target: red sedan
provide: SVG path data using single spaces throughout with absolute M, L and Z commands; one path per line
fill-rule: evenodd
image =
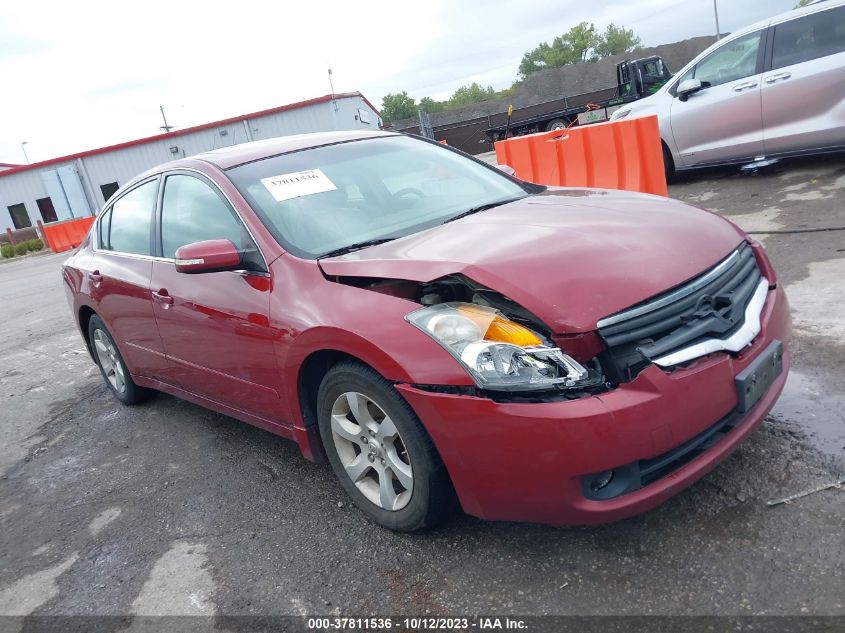
M 435 525 L 459 503 L 465 512 L 488 519 L 582 525 L 617 520 L 654 507 L 709 472 L 759 425 L 783 389 L 788 369 L 789 307 L 762 247 L 722 217 L 669 199 L 617 191 L 550 188 L 528 184 L 448 147 L 399 134 L 342 132 L 287 137 L 226 148 L 160 166 L 126 184 L 101 213 L 85 242 L 64 265 L 64 282 L 74 316 L 108 387 L 122 403 L 133 404 L 159 389 L 295 440 L 308 460 L 328 459 L 341 484 L 364 514 L 390 529 L 413 531 Z

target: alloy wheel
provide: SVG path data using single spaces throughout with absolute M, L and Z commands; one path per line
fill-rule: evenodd
M 404 443 L 394 423 L 380 405 L 362 393 L 354 392 L 344 392 L 334 401 L 331 414 L 331 427 L 334 444 L 344 470 L 361 493 L 370 501 L 384 510 L 399 511 L 409 503 L 413 490 L 413 469 Z
M 123 365 L 118 356 L 114 345 L 105 333 L 101 329 L 94 330 L 94 346 L 99 363 L 106 378 L 111 385 L 117 392 L 122 394 L 126 388 L 126 380 Z

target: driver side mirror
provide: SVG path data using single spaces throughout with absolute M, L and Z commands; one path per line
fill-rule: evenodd
M 514 169 L 510 166 L 506 164 L 496 164 L 496 168 L 508 175 L 512 177 L 516 177 L 516 173 Z
M 241 256 L 234 244 L 229 239 L 216 239 L 197 242 L 185 245 L 177 249 L 175 256 L 175 265 L 177 272 L 193 274 L 234 270 L 242 267 Z
M 690 95 L 694 94 L 710 86 L 708 82 L 703 82 L 697 79 L 687 79 L 680 83 L 677 89 L 678 98 L 683 102 L 687 101 Z

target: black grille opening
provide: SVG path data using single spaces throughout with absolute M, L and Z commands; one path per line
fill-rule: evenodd
M 608 346 L 609 362 L 616 358 L 620 377 L 624 381 L 625 375 L 640 370 L 652 360 L 710 338 L 727 338 L 744 324 L 745 311 L 762 277 L 753 252 L 748 243 L 743 243 L 740 247 L 712 269 L 680 286 L 600 321 L 598 331 Z

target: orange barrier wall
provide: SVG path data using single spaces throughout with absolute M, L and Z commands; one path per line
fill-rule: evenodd
M 93 216 L 88 216 L 44 225 L 44 234 L 49 247 L 55 252 L 61 252 L 69 250 L 78 246 L 83 242 L 91 226 L 95 219 Z
M 512 167 L 520 179 L 543 185 L 608 188 L 636 191 L 666 196 L 668 192 L 664 169 L 660 136 L 657 115 L 621 120 L 511 138 L 495 143 L 497 162 Z

